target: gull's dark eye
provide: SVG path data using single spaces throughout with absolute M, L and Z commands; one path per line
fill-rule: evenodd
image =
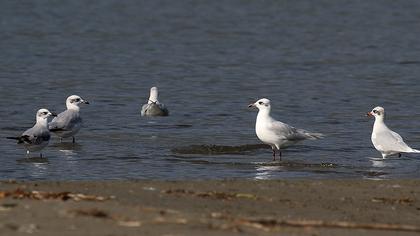
M 373 113 L 377 114 L 379 112 L 377 110 L 373 110 Z
M 263 102 L 261 101 L 258 103 L 261 105 L 263 105 Z
M 78 98 L 74 100 L 77 102 L 79 102 L 81 100 Z
M 46 115 L 47 115 L 47 112 L 44 112 L 41 114 Z

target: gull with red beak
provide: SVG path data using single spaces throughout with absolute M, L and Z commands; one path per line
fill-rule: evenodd
M 371 136 L 371 140 L 374 146 L 382 155 L 384 159 L 388 156 L 398 154 L 399 158 L 401 155 L 401 153 L 420 153 L 420 150 L 413 149 L 406 144 L 401 136 L 397 133 L 389 129 L 384 122 L 385 112 L 383 107 L 377 106 L 372 111 L 367 113 L 367 116 L 371 117 L 375 117 L 375 120 Z
M 263 98 L 249 105 L 249 107 L 257 107 L 259 110 L 256 121 L 256 126 L 255 128 L 257 137 L 264 143 L 270 145 L 272 149 L 273 153 L 273 162 L 275 159 L 276 150 L 278 150 L 280 159 L 281 161 L 281 148 L 283 148 L 304 140 L 310 139 L 312 140 L 319 139 L 323 137 L 323 135 L 319 133 L 313 133 L 302 129 L 298 129 L 276 120 L 271 117 L 270 114 L 271 109 L 270 100 L 265 98 Z

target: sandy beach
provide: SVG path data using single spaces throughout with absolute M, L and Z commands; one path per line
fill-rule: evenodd
M 365 180 L 310 180 L 265 181 L 227 180 L 225 181 L 94 181 L 52 182 L 29 182 L 1 181 L 0 186 L 0 235 L 20 235 L 24 234 L 41 235 L 280 235 L 397 235 L 418 235 L 420 231 L 420 180 L 369 181 Z

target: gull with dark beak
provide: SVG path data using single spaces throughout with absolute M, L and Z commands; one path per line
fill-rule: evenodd
M 48 122 L 47 120 L 49 116 L 57 116 L 46 109 L 39 109 L 36 114 L 36 124 L 31 128 L 22 133 L 22 135 L 18 137 L 6 137 L 9 139 L 16 139 L 18 144 L 23 144 L 27 151 L 27 155 L 30 152 L 40 151 L 48 145 L 50 138 L 50 133 L 48 127 Z M 40 153 L 40 157 L 42 157 L 42 153 Z
M 382 155 L 384 159 L 388 156 L 398 154 L 399 158 L 401 155 L 401 153 L 420 153 L 420 150 L 413 149 L 406 144 L 401 136 L 397 133 L 389 129 L 384 122 L 385 114 L 384 108 L 377 106 L 372 111 L 367 113 L 367 116 L 371 117 L 375 117 L 375 120 L 371 136 L 371 140 L 374 146 Z
M 259 110 L 256 121 L 256 125 L 255 128 L 257 137 L 264 143 L 270 145 L 272 149 L 273 153 L 273 162 L 275 159 L 276 150 L 278 150 L 280 159 L 281 161 L 281 148 L 283 148 L 304 140 L 310 139 L 313 140 L 322 138 L 324 136 L 320 133 L 314 133 L 301 129 L 297 129 L 289 125 L 276 120 L 270 116 L 271 107 L 270 100 L 265 98 L 263 98 L 249 105 L 248 107 L 257 107 Z
M 75 136 L 82 127 L 82 119 L 80 115 L 80 109 L 79 104 L 89 104 L 89 102 L 76 95 L 70 95 L 66 100 L 66 104 L 67 110 L 62 112 L 48 124 L 49 126 L 49 130 L 61 138 L 65 138 L 72 137 L 72 142 L 75 143 Z

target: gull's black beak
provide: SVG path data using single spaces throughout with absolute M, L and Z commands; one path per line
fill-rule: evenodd
M 83 103 L 86 104 L 90 104 L 88 101 L 84 100 Z
M 255 107 L 255 103 L 252 103 L 248 105 L 249 108 L 254 107 Z
M 51 116 L 56 117 L 58 115 L 56 113 L 52 112 L 51 111 Z

